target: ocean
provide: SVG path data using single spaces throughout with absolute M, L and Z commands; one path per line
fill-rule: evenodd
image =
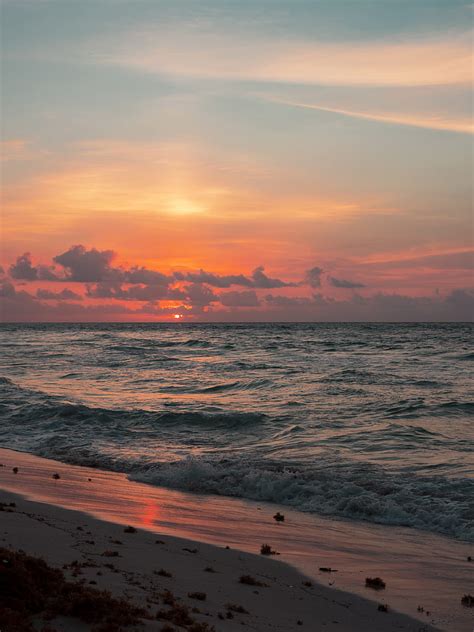
M 125 472 L 131 479 L 170 488 L 274 502 L 306 512 L 350 520 L 415 527 L 474 542 L 474 406 L 472 324 L 128 324 L 10 324 L 1 325 L 0 446 L 72 463 Z

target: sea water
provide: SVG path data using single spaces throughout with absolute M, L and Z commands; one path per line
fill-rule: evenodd
M 474 540 L 474 408 L 472 324 L 198 324 L 55 324 L 1 325 L 0 390 L 0 445 L 71 463 L 125 472 L 133 480 L 185 490 L 270 501 L 315 514 L 425 529 L 465 540 Z

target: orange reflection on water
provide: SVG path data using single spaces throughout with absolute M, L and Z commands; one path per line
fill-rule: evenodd
M 145 500 L 145 506 L 141 517 L 141 521 L 144 527 L 151 527 L 155 525 L 158 519 L 159 512 L 157 504 L 151 500 Z

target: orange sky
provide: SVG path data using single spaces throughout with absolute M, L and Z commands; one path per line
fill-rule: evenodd
M 470 8 L 462 3 L 413 2 L 400 12 L 368 2 L 365 23 L 352 4 L 311 3 L 270 5 L 264 17 L 254 7 L 237 5 L 129 2 L 113 13 L 107 0 L 65 5 L 52 0 L 18 3 L 6 0 L 4 10 L 2 149 L 2 248 L 4 320 L 166 320 L 178 313 L 191 320 L 223 319 L 344 320 L 369 318 L 371 311 L 387 321 L 397 300 L 397 318 L 421 319 L 434 312 L 442 319 L 465 319 L 472 299 L 471 81 Z M 84 253 L 114 251 L 108 270 L 82 282 L 73 269 L 58 264 L 48 279 L 39 270 L 54 264 L 54 258 L 81 243 Z M 167 276 L 166 291 L 175 295 L 171 301 L 146 281 L 129 283 L 130 271 L 138 266 Z M 199 269 L 219 277 L 230 275 L 245 277 L 242 284 L 189 280 Z M 320 269 L 318 280 L 308 283 L 307 270 Z M 256 281 L 251 274 L 263 265 L 265 278 Z M 119 281 L 110 278 L 111 270 L 121 270 Z M 67 288 L 80 298 L 60 293 Z

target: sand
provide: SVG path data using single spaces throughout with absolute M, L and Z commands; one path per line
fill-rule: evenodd
M 400 578 L 393 573 L 393 564 L 383 570 L 380 558 L 372 568 L 357 555 L 346 534 L 346 546 L 333 534 L 340 533 L 340 523 L 331 533 L 326 525 L 327 541 L 319 547 L 317 559 L 310 553 L 305 540 L 308 525 L 315 527 L 310 517 L 280 509 L 285 515 L 285 522 L 277 525 L 272 518 L 273 506 L 179 493 L 129 482 L 122 475 L 70 466 L 9 451 L 0 450 L 0 502 L 16 502 L 16 507 L 0 513 L 0 545 L 10 549 L 22 549 L 29 554 L 44 557 L 52 566 L 61 567 L 75 561 L 92 562 L 94 566 L 83 568 L 76 579 L 111 592 L 145 606 L 153 617 L 163 605 L 159 594 L 169 588 L 183 603 L 203 611 L 192 615 L 197 621 L 206 622 L 217 630 L 241 630 L 243 625 L 257 631 L 326 630 L 472 630 L 472 610 L 460 606 L 460 594 L 456 594 L 451 610 L 457 614 L 449 621 L 429 609 L 425 593 L 419 591 L 425 612 L 416 612 L 417 620 L 396 612 L 392 604 L 395 594 L 389 587 Z M 364 587 L 366 568 L 376 570 L 387 582 L 387 590 L 376 592 Z M 282 553 L 277 557 L 267 558 L 258 554 L 259 546 L 266 541 Z M 353 578 L 345 584 L 357 581 L 363 596 L 336 589 L 343 586 L 345 574 Z M 242 606 L 249 614 L 233 613 L 234 619 L 226 619 L 228 603 Z M 238 582 L 241 575 L 249 575 L 266 586 L 250 586 Z M 89 629 L 68 621 L 55 624 L 58 630 Z M 161 630 L 166 623 L 154 620 L 144 622 L 146 629 Z M 312 566 L 306 576 L 285 561 L 301 567 L 301 559 Z M 472 568 L 466 560 L 458 559 L 458 566 L 468 578 Z M 205 602 L 187 596 L 195 592 L 206 592 Z M 338 569 L 336 574 L 319 571 L 318 564 Z M 314 528 L 310 532 L 314 540 L 323 538 L 322 532 Z M 134 524 L 138 532 L 126 533 L 123 526 Z M 377 610 L 380 603 L 389 603 L 388 613 Z M 105 551 L 117 551 L 118 557 L 103 557 Z M 350 570 L 357 563 L 362 565 L 357 574 Z M 454 555 L 467 551 L 467 544 Z M 20 469 L 17 475 L 12 472 L 14 465 Z M 406 592 L 413 593 L 413 586 L 408 586 Z M 192 533 L 193 539 L 180 537 Z M 155 574 L 163 570 L 172 575 Z M 64 572 L 71 577 L 73 568 Z M 444 577 L 447 589 L 451 582 Z M 61 477 L 53 480 L 55 472 Z M 210 567 L 217 572 L 205 571 Z

